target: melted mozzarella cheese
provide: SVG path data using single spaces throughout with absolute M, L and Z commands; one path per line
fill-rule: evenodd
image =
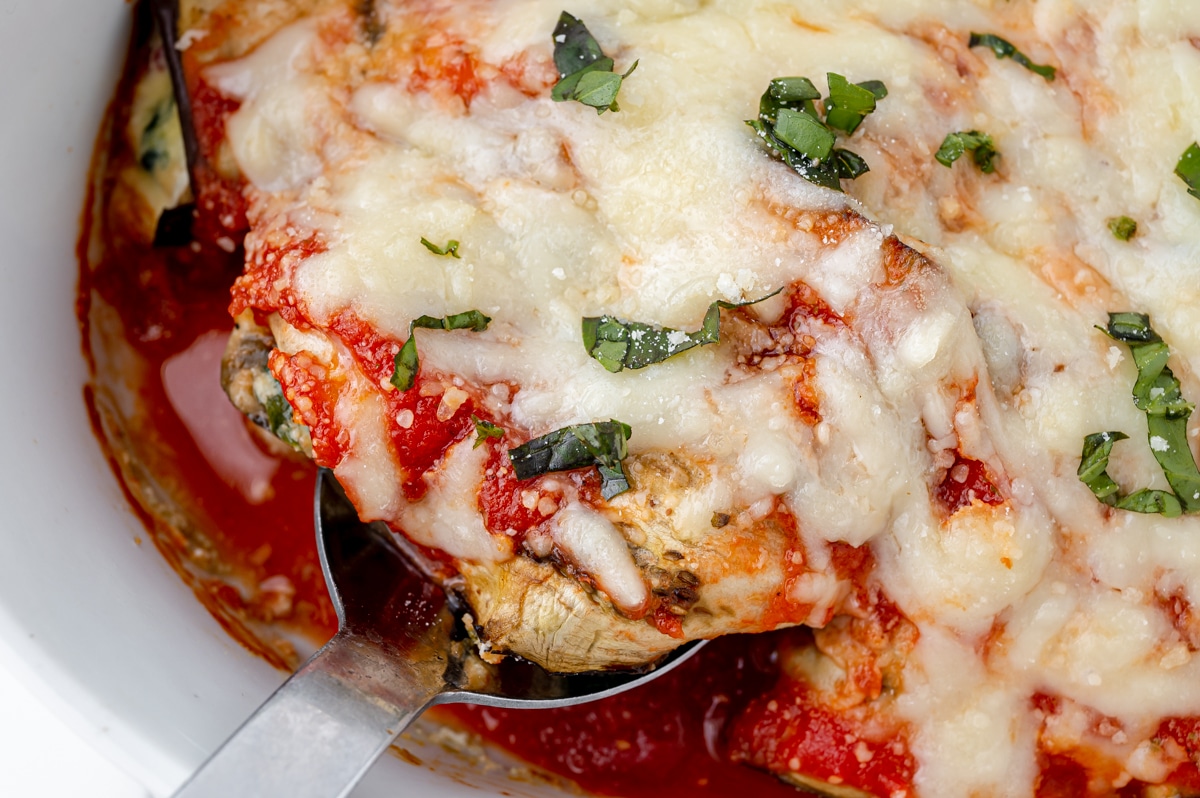
M 815 567 L 828 540 L 871 546 L 880 563 L 875 576 L 922 633 L 906 670 L 902 712 L 913 728 L 919 792 L 928 796 L 1030 794 L 1037 772 L 1029 696 L 1047 688 L 1139 729 L 1164 714 L 1200 714 L 1200 668 L 1154 597 L 1173 594 L 1200 603 L 1200 521 L 1108 512 L 1074 476 L 1084 434 L 1120 428 L 1133 438 L 1115 450 L 1111 470 L 1124 485 L 1164 486 L 1128 392 L 1135 372 L 1126 354 L 1093 329 L 1107 311 L 1146 310 L 1174 349 L 1187 396 L 1199 397 L 1200 206 L 1171 173 L 1179 154 L 1200 132 L 1200 22 L 1190 8 L 1166 0 L 1012 3 L 709 3 L 580 1 L 574 7 L 622 69 L 640 59 L 620 93 L 621 112 L 604 114 L 493 79 L 470 102 L 370 70 L 348 79 L 312 21 L 286 27 L 243 60 L 210 68 L 207 79 L 244 103 L 226 130 L 263 228 L 285 224 L 295 237 L 318 235 L 326 249 L 302 261 L 288 279 L 317 327 L 348 307 L 384 335 L 403 341 L 412 318 L 480 309 L 495 319 L 487 332 L 422 336 L 422 363 L 476 385 L 518 385 L 500 409 L 531 436 L 575 423 L 616 418 L 633 425 L 632 453 L 703 452 L 708 476 L 703 492 L 687 493 L 676 533 L 684 541 L 708 540 L 711 513 L 735 507 L 757 519 L 779 500 L 793 516 Z M 579 318 L 602 314 L 695 330 L 712 300 L 751 300 L 799 280 L 852 324 L 817 336 L 813 357 L 822 420 L 812 427 L 795 414 L 790 383 L 768 368 L 744 375 L 728 346 L 704 347 L 645 370 L 610 374 L 583 352 Z M 891 93 L 849 142 L 872 169 L 847 187 L 862 204 L 808 184 L 767 156 L 744 124 L 772 76 L 809 75 L 822 87 L 826 71 L 885 80 Z M 382 448 L 383 410 L 364 387 L 346 422 L 374 446 L 338 468 L 376 515 L 397 523 L 422 542 L 475 562 L 510 556 L 483 528 L 473 501 L 483 461 L 464 443 L 453 447 L 423 502 L 406 503 Z M 559 514 L 554 540 L 621 607 L 637 607 L 647 593 L 631 554 L 640 544 L 573 498 Z M 487 64 L 548 63 L 557 4 L 474 4 L 446 23 Z M 954 285 L 931 266 L 890 290 L 881 248 L 886 228 L 869 226 L 832 237 L 806 229 L 785 212 L 841 213 L 849 206 L 923 242 Z M 1003 505 L 974 505 L 946 520 L 929 499 L 930 479 L 954 447 L 987 464 L 1004 485 Z M 931 157 L 946 132 L 985 129 L 1001 152 L 997 175 L 980 175 L 966 157 L 948 170 Z M 964 42 L 969 30 L 995 30 L 1060 71 L 1054 83 Z M 792 584 L 801 600 L 830 607 L 837 588 L 816 572 Z M 1139 235 L 1129 243 L 1112 238 L 1105 221 L 1122 213 L 1139 220 Z M 461 259 L 436 257 L 419 238 L 461 241 Z M 730 604 L 749 577 L 739 571 L 709 591 Z M 1143 774 L 1153 763 L 1130 744 L 1128 770 Z M 313 348 L 297 337 L 276 336 L 285 351 Z
M 633 560 L 627 543 L 610 521 L 600 514 L 572 503 L 556 515 L 553 536 L 555 541 L 576 566 L 598 580 L 600 586 L 612 599 L 616 605 L 631 612 L 644 608 L 649 596 L 645 583 Z
M 424 477 L 430 489 L 424 501 L 405 503 L 398 515 L 399 526 L 417 543 L 443 551 L 455 558 L 484 563 L 504 560 L 511 557 L 511 543 L 502 537 L 490 535 L 484 527 L 475 500 L 476 489 L 483 474 L 486 450 L 475 449 L 466 441 L 452 447 L 439 468 Z

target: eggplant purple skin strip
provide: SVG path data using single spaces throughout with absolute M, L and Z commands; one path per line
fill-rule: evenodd
M 190 97 L 188 93 L 180 55 L 174 44 L 178 39 L 179 0 L 144 0 L 149 9 L 161 39 L 178 111 L 188 168 L 189 180 L 193 196 L 198 196 L 198 169 L 202 162 Z

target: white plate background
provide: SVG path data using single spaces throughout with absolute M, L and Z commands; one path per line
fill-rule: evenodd
M 131 10 L 124 0 L 0 0 L 0 509 L 0 659 L 64 721 L 158 796 L 168 794 L 281 680 L 283 676 L 230 640 L 160 557 L 129 508 L 92 433 L 81 394 L 86 376 L 74 306 L 78 267 L 74 254 L 93 143 L 123 61 Z M 355 796 L 477 796 L 479 791 L 461 785 L 462 771 L 453 779 L 386 757 L 355 792 Z M 468 780 L 524 794 L 534 792 L 494 774 Z M 428 762 L 445 756 L 429 746 L 420 754 Z

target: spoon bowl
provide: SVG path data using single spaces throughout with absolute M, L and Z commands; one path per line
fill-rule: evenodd
M 552 708 L 597 700 L 639 686 L 671 670 L 700 648 L 702 641 L 685 644 L 658 662 L 639 670 L 556 675 L 534 664 L 511 657 L 494 666 L 478 658 L 456 601 L 420 567 L 420 559 L 405 554 L 386 525 L 363 523 L 331 473 L 323 468 L 317 480 L 315 508 L 317 542 L 325 577 L 339 622 L 338 633 L 290 678 L 200 767 L 175 795 L 179 798 L 226 797 L 231 796 L 330 798 L 347 794 L 392 741 L 428 707 L 445 703 L 472 703 L 509 708 Z

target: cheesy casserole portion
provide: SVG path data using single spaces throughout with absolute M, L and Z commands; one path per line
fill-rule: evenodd
M 237 328 L 225 368 L 234 402 L 335 473 L 366 520 L 382 520 L 439 560 L 470 606 L 486 654 L 515 653 L 561 671 L 645 664 L 686 640 L 799 625 L 815 628 L 815 642 L 793 653 L 783 691 L 843 714 L 862 767 L 894 743 L 901 778 L 851 784 L 776 753 L 761 731 L 794 722 L 765 709 L 741 730 L 746 761 L 844 794 L 1030 796 L 1061 757 L 1084 769 L 1086 789 L 1102 795 L 1131 783 L 1179 783 L 1198 746 L 1163 730 L 1168 719 L 1200 716 L 1200 627 L 1191 609 L 1200 589 L 1200 521 L 1117 510 L 1100 502 L 1076 475 L 1086 434 L 1121 429 L 1132 439 L 1114 447 L 1110 472 L 1122 485 L 1166 488 L 1129 389 L 1138 375 L 1128 350 L 1096 330 L 1115 311 L 1147 312 L 1166 341 L 1185 396 L 1200 397 L 1200 204 L 1173 169 L 1200 129 L 1200 13 L 1172 2 L 734 2 L 581 0 L 567 10 L 586 24 L 622 79 L 613 111 L 555 98 L 554 30 L 563 8 L 542 1 L 261 2 L 186 4 L 180 41 L 201 144 L 199 207 L 233 248 L 245 238 L 246 270 L 232 293 Z M 805 181 L 748 127 L 772 78 L 807 75 L 823 94 L 834 79 L 884 82 L 887 93 L 852 135 L 838 135 L 871 169 L 837 191 Z M 516 478 L 509 452 L 558 430 L 613 421 L 629 426 L 623 491 L 611 493 L 591 466 Z M 684 333 L 698 330 L 718 300 L 720 339 L 642 368 L 611 372 L 584 347 L 582 320 L 604 316 Z M 990 172 L 967 154 L 947 168 L 935 156 L 948 133 L 985 132 L 997 154 Z M 1014 43 L 1029 64 L 1053 66 L 1051 79 L 973 39 L 981 31 Z M 421 360 L 409 388 L 396 384 L 397 357 L 412 336 Z M 413 326 L 471 311 L 488 318 L 485 328 Z M 1138 223 L 1127 241 L 1109 231 L 1118 216 Z

